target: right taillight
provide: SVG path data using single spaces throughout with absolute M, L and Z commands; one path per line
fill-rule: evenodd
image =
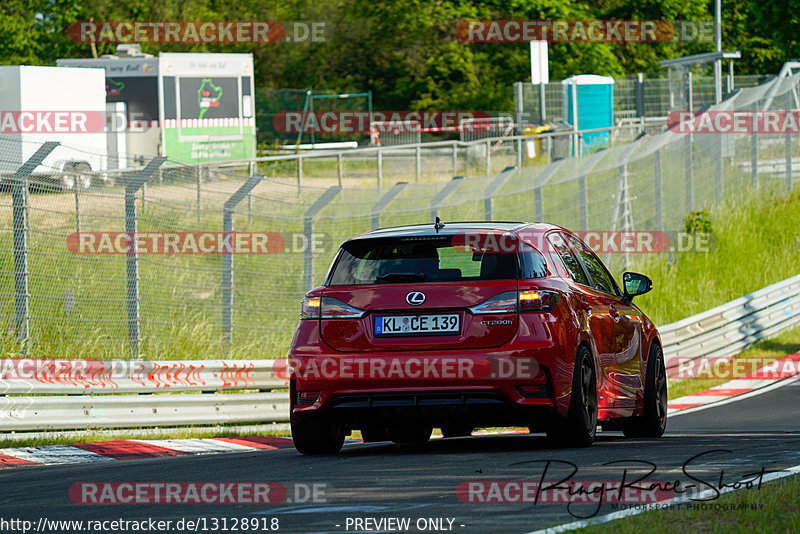
M 520 313 L 538 312 L 543 313 L 548 313 L 553 311 L 559 300 L 560 294 L 554 291 L 542 290 L 529 290 L 519 291 L 519 309 Z
M 557 292 L 548 290 L 524 290 L 522 291 L 509 291 L 501 293 L 477 305 L 468 308 L 471 313 L 476 314 L 524 313 L 547 313 L 553 311 L 559 300 L 559 295 Z

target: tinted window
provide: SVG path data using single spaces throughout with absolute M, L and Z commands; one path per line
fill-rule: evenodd
M 353 240 L 344 244 L 328 278 L 328 285 L 347 285 L 446 282 L 478 280 L 512 280 L 517 278 L 517 267 L 516 254 L 478 251 L 463 245 L 454 245 L 450 236 L 431 237 L 383 238 Z
M 576 238 L 570 236 L 570 240 L 572 247 L 578 254 L 591 279 L 592 287 L 601 291 L 615 295 L 619 295 L 616 285 L 605 267 L 599 259 L 589 248 Z
M 580 262 L 560 234 L 554 233 L 548 236 L 548 240 L 553 247 L 569 274 L 577 283 L 588 286 L 590 285 L 588 280 L 581 266 Z
M 547 275 L 546 263 L 544 257 L 537 251 L 530 247 L 525 246 L 521 246 L 519 257 L 519 279 L 543 278 Z

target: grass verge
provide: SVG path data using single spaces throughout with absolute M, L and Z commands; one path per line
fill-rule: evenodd
M 575 531 L 584 534 L 629 534 L 645 532 L 668 532 L 676 534 L 693 534 L 699 532 L 751 533 L 756 532 L 800 532 L 800 510 L 797 506 L 797 497 L 800 493 L 800 476 L 791 476 L 765 485 L 758 489 L 743 490 L 726 495 L 714 501 L 706 502 L 706 509 L 695 509 L 690 506 L 675 510 L 659 510 L 646 512 L 604 524 L 585 528 Z

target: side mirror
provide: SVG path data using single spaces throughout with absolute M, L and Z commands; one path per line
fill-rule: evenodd
M 625 300 L 629 303 L 632 301 L 633 297 L 649 292 L 652 288 L 652 282 L 650 278 L 641 274 L 633 272 L 625 272 L 623 275 L 623 287 Z

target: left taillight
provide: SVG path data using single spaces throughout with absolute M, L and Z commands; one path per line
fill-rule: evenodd
M 355 308 L 337 299 L 330 297 L 305 297 L 302 302 L 301 313 L 301 319 L 327 319 L 350 318 L 359 318 L 363 317 L 366 311 Z
M 321 297 L 306 297 L 302 299 L 301 312 L 301 319 L 317 319 L 320 317 Z

